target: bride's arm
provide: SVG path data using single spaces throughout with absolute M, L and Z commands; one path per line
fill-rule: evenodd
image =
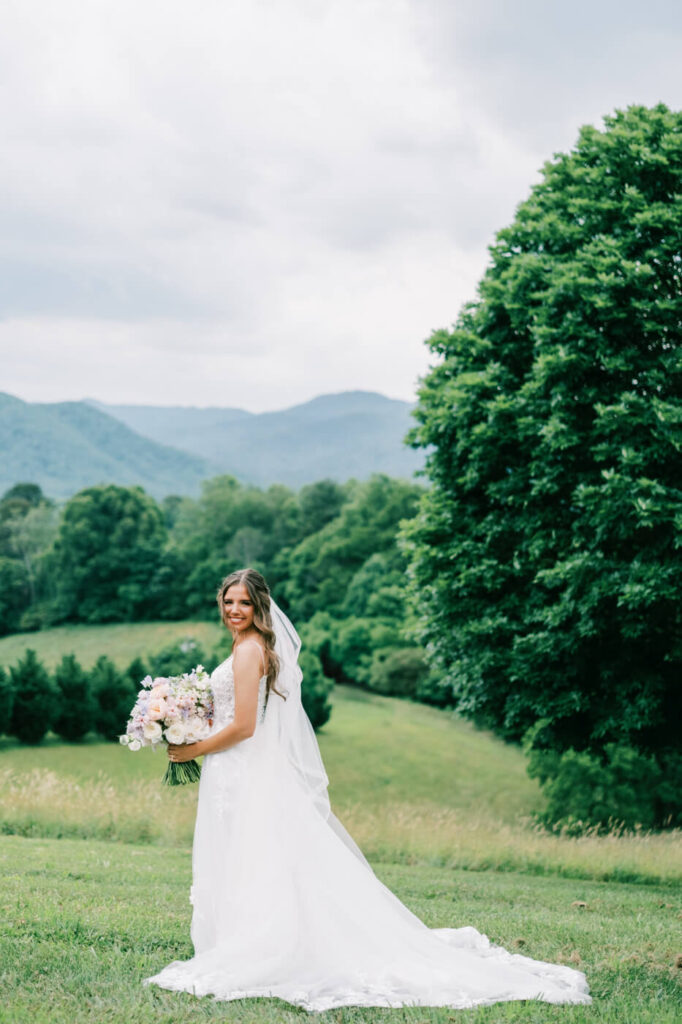
M 191 744 L 176 745 L 168 744 L 168 755 L 171 760 L 181 762 L 200 756 L 225 750 L 254 734 L 256 724 L 261 666 L 261 658 L 256 644 L 250 643 L 236 650 L 233 660 L 235 708 L 233 720 L 225 728 L 204 740 Z

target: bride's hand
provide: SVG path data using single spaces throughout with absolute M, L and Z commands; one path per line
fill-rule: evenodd
M 167 753 L 169 760 L 178 763 L 186 762 L 202 755 L 202 744 L 198 742 L 189 744 L 168 744 Z

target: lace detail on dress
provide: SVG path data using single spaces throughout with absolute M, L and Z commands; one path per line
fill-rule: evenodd
M 213 732 L 221 730 L 233 720 L 235 707 L 234 682 L 234 677 L 232 665 L 232 654 L 228 659 L 220 664 L 213 672 L 211 676 L 211 684 L 214 696 L 214 719 Z M 264 674 L 260 680 L 257 711 L 257 727 L 263 720 L 266 704 L 267 678 Z

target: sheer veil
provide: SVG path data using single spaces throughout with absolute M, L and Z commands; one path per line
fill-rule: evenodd
M 271 597 L 270 606 L 273 625 L 276 637 L 275 652 L 278 656 L 280 665 L 275 687 L 287 698 L 283 699 L 272 691 L 268 698 L 267 717 L 275 719 L 277 737 L 300 781 L 308 792 L 317 810 L 326 820 L 330 813 L 330 804 L 327 790 L 328 779 L 313 728 L 303 707 L 301 695 L 302 672 L 298 663 L 301 641 L 292 623 Z
M 360 860 L 369 868 L 365 857 L 331 810 L 328 792 L 328 778 L 313 727 L 303 706 L 301 694 L 302 672 L 298 662 L 301 640 L 292 623 L 271 596 L 270 606 L 273 628 L 276 637 L 275 650 L 280 662 L 275 688 L 285 695 L 285 700 L 272 691 L 268 697 L 265 721 L 268 727 L 264 731 L 270 742 L 277 742 L 285 754 L 316 810 Z

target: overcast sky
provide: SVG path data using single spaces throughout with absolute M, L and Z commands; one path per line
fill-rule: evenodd
M 549 155 L 573 146 L 579 126 L 630 103 L 682 105 L 682 5 L 672 0 L 272 0 L 6 0 L 0 6 L 1 155 L 0 164 L 0 389 L 40 402 L 93 397 L 109 402 L 240 406 L 255 411 L 286 407 L 321 393 L 360 388 L 410 400 L 429 360 L 424 341 L 433 329 L 452 324 L 462 303 L 473 297 L 494 232 L 509 222 Z

